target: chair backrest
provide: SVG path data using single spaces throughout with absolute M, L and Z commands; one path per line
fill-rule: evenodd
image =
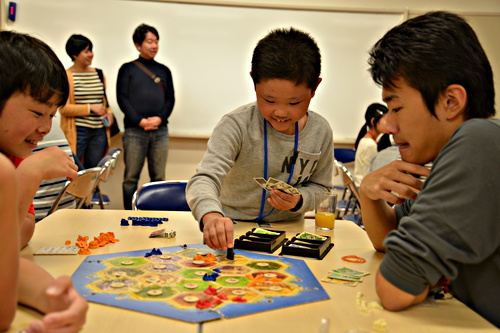
M 355 160 L 355 156 L 356 152 L 354 149 L 346 148 L 334 148 L 334 159 L 342 163 L 347 163 L 352 162 Z
M 190 211 L 190 208 L 187 203 L 185 193 L 187 182 L 186 180 L 179 180 L 177 181 L 162 181 L 146 183 L 141 186 L 133 195 L 132 204 L 133 210 L 150 210 L 173 211 Z
M 338 160 L 334 160 L 334 162 L 340 173 L 341 173 L 344 185 L 354 196 L 356 200 L 356 204 L 359 209 L 360 203 L 359 198 L 359 194 L 358 190 L 355 185 L 353 177 L 349 170 L 340 162 Z M 346 208 L 346 211 L 349 206 L 349 204 Z
M 110 149 L 106 156 L 111 156 L 112 158 L 112 162 L 111 166 L 113 170 L 116 166 L 117 161 L 119 156 L 122 152 L 122 149 L 118 148 L 112 148 L 114 149 Z
M 114 158 L 110 155 L 106 155 L 99 161 L 98 166 L 102 169 L 98 180 L 96 185 L 97 185 L 101 182 L 106 182 L 109 176 L 111 170 L 113 166 Z
M 77 208 L 81 208 L 86 199 L 92 195 L 94 191 L 97 182 L 102 171 L 102 167 L 96 167 L 94 168 L 86 169 L 78 172 L 78 176 L 75 180 L 71 181 L 67 181 L 63 188 L 59 194 L 47 215 L 49 215 L 55 211 L 59 205 L 63 196 L 67 193 L 81 200 L 77 203 Z

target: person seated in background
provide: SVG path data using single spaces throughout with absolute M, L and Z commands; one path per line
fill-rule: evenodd
M 307 109 L 320 83 L 321 55 L 316 43 L 307 33 L 291 28 L 274 30 L 259 41 L 253 52 L 251 74 L 254 84 L 257 101 L 243 106 L 224 116 L 213 131 L 208 144 L 207 150 L 194 175 L 188 182 L 186 194 L 189 205 L 204 234 L 204 240 L 211 248 L 224 250 L 233 247 L 233 219 L 251 221 L 288 221 L 303 218 L 304 213 L 314 209 L 314 193 L 332 190 L 333 152 L 332 131 L 327 121 L 320 115 Z M 278 179 L 298 189 L 301 194 L 291 194 L 275 189 L 268 193 L 255 181 L 257 177 Z
M 354 167 L 354 180 L 356 187 L 359 187 L 362 179 L 369 171 L 372 158 L 377 154 L 378 148 L 378 139 L 380 135 L 386 132 L 385 121 L 385 116 L 388 110 L 386 106 L 378 103 L 374 103 L 369 105 L 365 113 L 365 123 L 361 128 L 355 142 L 355 149 L 356 151 Z
M 0 273 L 0 331 L 7 330 L 15 314 L 17 302 L 23 304 L 46 314 L 42 320 L 33 322 L 26 328 L 26 332 L 77 332 L 84 323 L 88 304 L 76 291 L 69 276 L 65 276 L 55 279 L 44 270 L 31 261 L 19 257 L 19 250 L 31 237 L 34 227 L 34 218 L 31 201 L 42 180 L 63 177 L 74 179 L 77 173 L 77 168 L 68 155 L 58 147 L 51 147 L 34 154 L 30 153 L 50 130 L 52 119 L 58 107 L 64 104 L 68 95 L 68 84 L 64 68 L 53 51 L 43 42 L 30 36 L 9 31 L 0 31 L 0 74 L 2 81 L 0 88 L 0 196 L 0 257 L 3 267 Z M 6 161 L 8 157 L 14 164 L 9 165 Z M 30 213 L 26 213 L 31 204 Z
M 489 61 L 474 31 L 463 18 L 448 12 L 432 12 L 409 20 L 392 29 L 374 45 L 370 53 L 369 64 L 373 80 L 382 87 L 383 100 L 388 104 L 387 127 L 399 148 L 402 161 L 395 161 L 365 176 L 360 187 L 361 205 L 365 228 L 375 248 L 387 252 L 376 275 L 376 289 L 384 307 L 392 311 L 399 311 L 424 300 L 430 291 L 445 281 L 454 296 L 495 325 L 500 328 L 500 284 L 500 229 L 497 224 L 500 213 L 500 178 L 498 174 L 500 163 L 500 119 L 491 119 L 495 115 L 493 74 Z M 413 175 L 427 176 L 424 183 Z M 430 171 L 423 165 L 434 162 Z M 393 210 L 386 202 L 396 204 Z
M 48 215 L 47 214 L 53 205 L 59 194 L 64 187 L 67 181 L 65 177 L 55 179 L 42 181 L 36 193 L 33 201 L 35 213 L 35 221 L 38 222 Z M 78 165 L 77 161 L 75 159 L 67 140 L 63 132 L 60 128 L 58 122 L 53 122 L 51 130 L 32 152 L 35 153 L 49 147 L 56 146 L 60 148 L 73 159 L 74 162 Z M 67 208 L 65 209 L 71 209 L 76 208 L 75 197 L 69 194 L 65 194 L 62 199 L 57 209 Z

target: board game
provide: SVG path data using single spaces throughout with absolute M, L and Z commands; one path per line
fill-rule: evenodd
M 226 251 L 215 251 L 204 245 L 195 244 L 154 249 L 88 256 L 72 276 L 76 290 L 88 301 L 195 323 L 224 318 L 229 318 L 322 300 L 330 298 L 303 260 L 235 250 L 234 260 L 226 260 Z

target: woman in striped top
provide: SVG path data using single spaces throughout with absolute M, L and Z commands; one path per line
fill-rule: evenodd
M 71 35 L 66 44 L 66 51 L 75 64 L 66 70 L 68 76 L 70 91 L 68 102 L 60 111 L 61 115 L 61 126 L 73 152 L 81 163 L 81 168 L 88 168 L 95 167 L 106 153 L 110 143 L 109 127 L 114 120 L 111 110 L 105 96 L 105 77 L 99 74 L 100 70 L 90 66 L 93 58 L 92 43 L 87 37 L 80 35 Z

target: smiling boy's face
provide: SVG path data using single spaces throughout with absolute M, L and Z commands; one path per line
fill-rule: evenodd
M 300 128 L 303 128 L 307 119 L 306 115 L 311 100 L 314 95 L 314 91 L 305 84 L 296 85 L 294 82 L 283 79 L 267 79 L 255 84 L 255 88 L 258 108 L 263 117 L 269 122 L 274 129 L 284 134 L 293 135 L 295 131 L 294 126 L 295 122 L 299 122 Z
M 24 158 L 28 157 L 37 146 L 38 142 L 42 140 L 50 131 L 52 124 L 52 119 L 57 111 L 56 105 L 50 104 L 57 98 L 54 97 L 46 104 L 39 103 L 31 97 L 22 93 L 16 93 L 9 98 L 0 114 L 0 151 L 17 157 Z

